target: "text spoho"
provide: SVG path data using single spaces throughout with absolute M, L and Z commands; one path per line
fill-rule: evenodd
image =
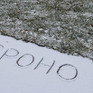
M 78 74 L 78 71 L 76 67 L 71 64 L 64 64 L 60 65 L 56 71 L 56 74 L 61 78 L 65 80 L 72 80 L 76 78 Z M 33 64 L 34 64 L 36 58 L 33 54 L 27 53 L 24 54 L 17 58 L 19 59 L 16 60 L 16 64 L 20 67 L 24 67 L 29 66 Z M 2 55 L 0 56 L 0 60 L 4 58 L 5 56 L 10 57 L 14 57 L 19 56 L 20 52 L 16 49 L 12 48 L 6 49 L 4 45 L 0 44 L 0 49 L 4 49 L 4 51 Z M 55 65 L 56 64 L 55 60 L 53 60 L 51 65 L 47 64 L 43 62 L 44 58 L 43 56 L 37 63 L 33 69 L 33 70 L 37 70 L 39 66 L 46 67 L 48 68 L 46 72 L 47 75 L 52 69 Z M 64 71 L 63 69 L 66 69 L 64 70 L 68 69 L 68 71 L 70 67 L 71 68 L 74 70 L 74 74 L 73 75 L 69 77 L 64 75 L 63 72 L 64 74 L 63 70 Z M 25 62 L 23 61 L 28 59 L 30 59 L 30 61 L 25 64 L 22 63 L 22 61 Z M 10 52 L 11 51 L 13 52 Z

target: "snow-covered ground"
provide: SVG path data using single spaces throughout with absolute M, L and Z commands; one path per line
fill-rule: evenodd
M 0 93 L 93 93 L 93 64 L 92 60 L 85 58 L 74 56 L 64 54 L 44 47 L 40 47 L 36 45 L 31 43 L 27 43 L 20 40 L 16 40 L 10 37 L 0 35 Z

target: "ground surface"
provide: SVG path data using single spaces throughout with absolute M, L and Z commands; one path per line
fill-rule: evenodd
M 0 0 L 0 33 L 4 35 L 7 35 L 15 37 L 16 39 L 20 39 L 38 44 L 39 45 L 54 49 L 64 53 L 75 55 L 80 55 L 84 57 L 87 57 L 93 60 L 93 0 Z
M 93 62 L 90 60 L 89 59 L 75 56 L 68 55 L 66 54 L 60 53 L 56 51 L 35 45 L 35 44 L 23 42 L 22 40 L 17 40 L 13 38 L 6 36 L 4 36 L 0 35 L 0 92 L 3 93 L 93 93 Z

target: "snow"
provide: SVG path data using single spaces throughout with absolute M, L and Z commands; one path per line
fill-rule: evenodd
M 85 14 L 83 14 L 84 16 L 89 17 L 93 16 L 93 14 L 88 12 L 85 12 Z
M 0 35 L 0 92 L 3 93 L 93 93 L 93 61 L 89 60 L 90 59 L 74 56 L 73 56 L 61 53 L 58 52 L 47 48 L 38 46 L 32 43 L 27 43 L 20 40 L 17 40 L 10 37 Z

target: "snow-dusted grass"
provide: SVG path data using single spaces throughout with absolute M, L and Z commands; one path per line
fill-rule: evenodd
M 90 60 L 86 58 L 78 57 L 64 54 L 44 47 L 40 47 L 36 45 L 31 43 L 27 43 L 20 40 L 16 40 L 10 37 L 0 35 L 0 92 L 3 93 L 93 93 L 93 62 Z
M 93 0 L 0 0 L 0 33 L 3 34 L 15 37 L 15 38 L 20 39 L 38 44 L 39 45 L 54 49 L 63 53 L 65 53 L 75 55 L 80 55 L 84 57 L 87 57 L 93 60 Z

